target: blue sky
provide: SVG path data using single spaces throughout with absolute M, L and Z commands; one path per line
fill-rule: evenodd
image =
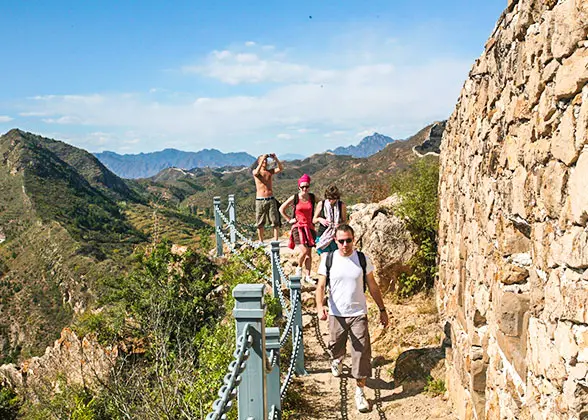
M 225 151 L 246 151 L 255 155 L 266 152 L 311 154 L 341 145 L 356 144 L 362 137 L 375 131 L 397 138 L 406 138 L 427 124 L 450 116 L 471 65 L 480 53 L 507 1 L 503 0 L 415 1 L 377 0 L 217 1 L 23 1 L 3 0 L 0 18 L 0 36 L 3 41 L 0 68 L 0 133 L 15 127 L 68 142 L 93 152 L 111 150 L 121 153 L 149 152 L 169 147 L 195 151 L 212 147 Z

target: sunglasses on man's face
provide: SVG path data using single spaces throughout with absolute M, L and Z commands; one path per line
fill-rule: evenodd
M 299 187 L 301 188 L 299 189 L 308 189 L 309 187 L 309 185 L 304 185 Z
M 344 239 L 338 239 L 337 242 L 342 245 L 345 244 L 351 244 L 353 242 L 353 238 L 348 238 Z

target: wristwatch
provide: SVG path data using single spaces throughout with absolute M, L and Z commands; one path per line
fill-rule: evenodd
M 386 312 L 386 308 L 385 307 L 383 308 L 379 308 L 379 311 L 382 312 Z

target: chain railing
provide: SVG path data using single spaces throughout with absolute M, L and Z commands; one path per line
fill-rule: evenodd
M 236 398 L 237 394 L 237 386 L 241 379 L 241 375 L 246 368 L 246 362 L 249 356 L 248 351 L 253 342 L 253 337 L 250 331 L 250 326 L 249 324 L 244 327 L 243 333 L 239 337 L 237 341 L 238 346 L 234 353 L 234 359 L 229 365 L 228 372 L 223 381 L 224 383 L 218 393 L 219 397 L 213 404 L 213 411 L 207 415 L 206 420 L 216 420 L 225 419 L 228 412 L 232 407 L 232 400 Z
M 304 368 L 304 351 L 302 327 L 302 318 L 300 277 L 287 277 L 284 272 L 279 253 L 280 247 L 277 241 L 272 242 L 270 250 L 259 242 L 254 242 L 237 229 L 235 197 L 229 195 L 229 204 L 224 213 L 221 209 L 221 197 L 215 197 L 213 203 L 217 256 L 222 256 L 224 247 L 250 270 L 272 285 L 274 297 L 278 297 L 286 323 L 281 334 L 279 328 L 264 328 L 265 306 L 263 302 L 265 286 L 261 284 L 240 284 L 234 289 L 235 307 L 233 313 L 236 320 L 238 338 L 235 359 L 229 366 L 229 371 L 219 392 L 219 398 L 213 403 L 213 411 L 205 419 L 226 419 L 226 415 L 232 406 L 232 400 L 237 396 L 239 409 L 239 419 L 281 419 L 281 403 L 295 375 L 307 374 Z M 254 249 L 263 249 L 264 253 L 270 260 L 272 268 L 272 277 L 268 276 L 242 255 L 238 240 L 243 244 Z M 284 379 L 280 387 L 280 350 L 286 343 L 292 337 L 292 350 Z M 282 290 L 282 284 L 287 284 L 290 291 L 289 303 Z

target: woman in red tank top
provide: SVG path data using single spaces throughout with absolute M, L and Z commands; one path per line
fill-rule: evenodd
M 303 275 L 303 280 L 309 283 L 316 284 L 310 275 L 312 263 L 312 249 L 315 245 L 316 234 L 313 223 L 314 207 L 315 202 L 313 194 L 309 192 L 311 178 L 305 173 L 298 181 L 299 192 L 286 200 L 281 206 L 279 210 L 284 219 L 289 221 L 292 226 L 290 234 L 289 245 L 290 249 L 298 248 L 299 252 L 299 268 L 296 273 L 298 275 Z M 292 206 L 294 210 L 292 219 L 287 215 L 284 210 Z M 302 267 L 305 267 L 305 274 L 302 273 Z

